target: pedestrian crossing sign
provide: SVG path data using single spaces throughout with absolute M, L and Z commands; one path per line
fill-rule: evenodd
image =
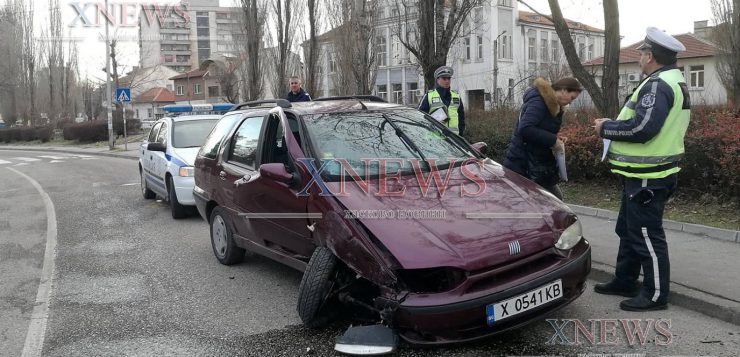
M 131 101 L 131 97 L 130 88 L 116 88 L 115 97 L 117 102 L 129 102 Z

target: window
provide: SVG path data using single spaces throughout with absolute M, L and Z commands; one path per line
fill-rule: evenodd
M 205 140 L 206 136 L 210 133 L 212 129 L 215 125 L 218 119 L 200 119 L 196 120 L 191 120 L 181 121 L 173 123 L 172 146 L 176 148 L 187 148 L 200 147 Z
M 552 62 L 556 63 L 559 62 L 560 58 L 559 49 L 560 45 L 558 40 L 554 39 L 552 40 L 551 41 L 551 48 L 552 54 L 551 58 Z
M 173 62 L 173 57 L 175 56 L 166 54 L 165 56 L 164 54 L 164 61 L 165 63 L 169 63 Z
M 248 118 L 244 120 L 232 139 L 232 145 L 229 152 L 229 160 L 239 163 L 249 168 L 254 169 L 256 154 L 256 150 L 258 145 L 260 132 L 264 118 L 262 117 L 258 117 L 254 118 Z
M 479 35 L 477 38 L 478 48 L 477 59 L 483 59 L 484 53 L 483 38 L 484 37 Z
M 328 57 L 329 57 L 329 73 L 335 73 L 337 69 L 336 58 L 336 56 L 332 53 L 330 53 Z
M 398 39 L 395 39 L 392 44 L 392 48 L 393 64 L 399 65 L 398 64 L 403 64 L 403 56 L 402 45 Z
M 498 5 L 501 6 L 512 7 L 512 1 L 514 0 L 498 0 Z
M 159 123 L 157 123 L 151 130 L 148 137 L 147 141 L 150 142 L 155 142 L 160 128 L 161 128 L 162 124 L 161 122 Z
M 511 59 L 512 57 L 512 40 L 511 36 L 507 35 L 505 35 L 500 38 L 500 44 L 498 44 L 499 49 L 498 50 L 499 54 L 499 58 Z
M 190 56 L 188 55 L 176 55 L 176 62 L 181 63 L 189 63 L 190 61 Z
M 232 114 L 222 117 L 217 123 L 213 129 L 210 136 L 207 137 L 200 150 L 200 154 L 208 158 L 215 159 L 218 153 L 221 143 L 223 139 L 233 127 L 241 117 L 241 114 Z
M 209 86 L 208 89 L 208 96 L 212 98 L 214 97 L 218 97 L 220 96 L 219 89 L 221 89 L 217 86 Z
M 376 36 L 376 50 L 377 62 L 378 66 L 386 66 L 386 56 L 387 52 L 386 45 L 386 38 L 383 36 Z
M 151 118 L 152 116 L 152 108 L 147 108 L 147 118 Z M 138 108 L 137 110 L 137 117 L 138 115 Z
M 393 102 L 399 104 L 403 104 L 403 99 L 402 84 L 393 84 Z
M 136 109 L 135 112 L 136 118 L 141 118 L 140 115 L 139 109 Z
M 419 95 L 418 84 L 416 83 L 407 83 L 406 86 L 407 90 L 407 94 L 406 103 L 409 104 L 418 104 L 420 101 Z
M 180 85 L 176 86 L 176 94 L 177 96 L 181 96 L 184 95 L 184 86 Z
M 549 41 L 545 38 L 544 38 L 540 40 L 541 44 L 540 50 L 541 60 L 543 62 L 548 62 L 549 60 L 548 56 L 549 54 L 548 43 Z
M 415 63 L 415 57 L 408 49 L 404 49 L 406 59 L 406 63 L 410 64 Z M 414 31 L 409 31 L 408 30 L 406 40 L 407 38 L 407 42 L 411 44 L 416 43 L 416 32 Z
M 471 58 L 471 41 L 470 37 L 466 37 L 464 40 L 465 54 L 465 58 L 466 60 L 470 60 Z
M 157 135 L 155 142 L 164 144 L 165 142 L 166 144 L 168 130 L 167 123 L 163 122 L 160 130 L 158 134 Z
M 528 59 L 531 61 L 536 61 L 536 38 L 532 37 L 528 37 Z
M 511 99 L 513 95 L 513 91 L 515 83 L 513 78 L 509 78 L 508 80 L 508 84 L 507 99 Z
M 587 59 L 589 60 L 593 59 L 594 51 L 594 44 L 592 43 L 588 45 L 587 55 Z
M 201 85 L 202 84 L 197 83 L 193 84 L 193 94 L 201 94 Z
M 378 84 L 377 89 L 378 96 L 382 98 L 387 100 L 387 86 L 385 85 L 379 85 Z
M 586 52 L 585 54 L 586 46 L 582 37 L 578 37 L 578 42 L 577 40 L 578 46 L 578 57 L 581 59 L 585 59 L 585 58 Z
M 704 65 L 699 65 L 697 66 L 690 66 L 690 88 L 704 88 Z

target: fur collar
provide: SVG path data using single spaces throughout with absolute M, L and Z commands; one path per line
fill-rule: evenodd
M 542 97 L 549 111 L 553 117 L 560 113 L 561 109 L 560 105 L 558 104 L 555 92 L 552 87 L 551 83 L 540 77 L 539 77 L 533 82 L 536 88 Z

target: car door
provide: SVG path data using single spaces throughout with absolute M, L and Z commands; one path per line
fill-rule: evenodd
M 159 122 L 153 126 L 145 140 L 142 141 L 140 149 L 141 150 L 140 163 L 142 167 L 142 173 L 144 174 L 148 184 L 149 188 L 153 190 L 158 192 L 160 190 L 155 186 L 156 184 L 153 172 L 153 153 L 149 151 L 147 147 L 150 142 L 155 142 L 159 131 L 163 123 Z
M 248 217 L 249 230 L 273 247 L 278 246 L 283 250 L 306 258 L 310 257 L 315 247 L 308 226 L 308 218 L 306 212 L 308 198 L 297 194 L 302 188 L 289 186 L 265 177 L 251 178 L 239 186 L 235 200 L 240 208 L 252 215 Z M 264 130 L 260 148 L 260 165 L 274 163 L 284 164 L 289 173 L 295 171 L 287 146 L 289 140 L 285 135 L 293 135 L 289 126 L 287 131 L 280 116 L 285 116 L 280 107 L 271 110 Z
M 214 127 L 202 146 L 197 156 L 195 164 L 195 172 L 194 176 L 196 189 L 201 191 L 200 193 L 206 195 L 209 199 L 213 199 L 217 202 L 221 202 L 220 196 L 217 194 L 218 190 L 219 180 L 216 176 L 221 170 L 218 161 L 219 153 L 228 140 L 228 135 L 242 117 L 243 113 L 228 114 L 223 116 Z
M 154 182 L 152 189 L 155 189 L 163 197 L 167 197 L 166 179 L 165 181 L 167 166 L 166 152 L 154 151 L 149 151 L 151 163 L 152 178 Z M 161 122 L 161 127 L 154 142 L 163 144 L 166 148 L 169 141 L 171 128 L 172 126 L 170 122 L 165 120 Z

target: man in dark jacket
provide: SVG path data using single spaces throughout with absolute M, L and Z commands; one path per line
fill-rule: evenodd
M 557 135 L 562 124 L 563 107 L 567 105 L 581 93 L 582 88 L 579 82 L 574 78 L 563 78 L 552 84 L 542 78 L 536 78 L 533 86 L 525 92 L 521 111 L 509 145 L 503 165 L 508 168 L 534 181 L 562 200 L 562 194 L 557 185 L 559 178 L 559 174 L 554 152 L 565 150 L 563 142 Z
M 438 110 L 444 111 L 444 117 L 447 117 L 441 122 L 451 130 L 462 136 L 465 128 L 465 119 L 463 103 L 458 93 L 450 89 L 451 85 L 451 78 L 453 74 L 453 69 L 448 66 L 441 66 L 434 73 L 436 84 L 436 88 L 427 92 L 420 102 L 418 110 L 431 114 Z
M 301 86 L 301 80 L 297 77 L 294 76 L 289 78 L 290 91 L 287 95 L 285 99 L 286 99 L 290 102 L 297 102 L 310 101 L 312 100 L 309 94 L 305 92 Z

